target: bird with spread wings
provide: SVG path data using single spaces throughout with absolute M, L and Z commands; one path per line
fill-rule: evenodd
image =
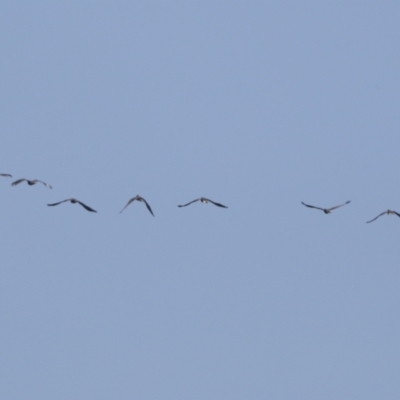
M 65 202 L 69 202 L 73 204 L 77 203 L 79 204 L 88 211 L 97 213 L 98 212 L 80 201 L 74 198 L 70 198 L 56 203 L 48 204 L 46 205 L 51 206 L 56 206 L 60 204 Z
M 206 203 L 210 203 L 209 202 L 219 207 L 225 208 L 229 208 L 228 207 L 220 203 L 215 202 L 209 199 L 202 197 L 194 200 L 193 200 L 186 204 L 182 205 L 178 205 L 178 207 L 185 207 L 189 205 L 198 201 L 199 201 L 206 204 Z
M 136 196 L 130 199 L 125 206 L 120 212 L 121 214 L 132 202 L 136 201 L 135 200 L 140 202 L 144 202 L 149 212 L 154 216 L 154 214 L 150 206 L 144 198 L 138 195 L 136 195 Z
M 388 210 L 386 211 L 385 211 L 381 213 L 377 216 L 376 217 L 369 221 L 366 222 L 369 223 L 374 221 L 380 217 L 386 214 L 389 215 L 398 215 L 396 216 L 400 217 L 400 214 L 397 212 L 392 210 Z
M 350 203 L 352 201 L 348 201 L 344 203 L 330 208 L 323 208 L 307 204 L 303 202 L 301 202 L 303 205 L 307 207 L 316 209 L 321 210 L 326 214 L 329 214 L 334 210 L 345 205 Z
M 27 180 L 29 179 L 21 178 L 23 179 L 19 179 L 11 183 L 13 184 L 10 185 L 15 186 L 21 183 L 22 182 L 26 181 L 28 185 L 30 185 L 31 186 L 36 184 L 37 183 L 41 183 L 47 187 L 51 189 L 52 189 L 52 186 L 40 180 L 36 179 L 32 180 Z

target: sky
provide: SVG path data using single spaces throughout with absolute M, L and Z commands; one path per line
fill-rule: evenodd
M 0 315 L 1 397 L 8 400 L 85 399 L 277 399 L 400 399 L 400 254 L 398 217 L 385 215 L 370 224 L 365 223 L 387 209 L 400 210 L 399 165 L 400 133 L 400 3 L 392 1 L 222 1 L 19 1 L 0 2 L 0 137 L 0 173 L 12 173 L 12 178 L 0 177 L 1 211 Z M 52 208 L 46 205 L 74 197 L 98 211 L 92 214 L 77 204 L 64 203 Z M 40 179 L 53 186 L 52 190 L 40 184 L 10 186 L 16 178 Z M 226 205 L 227 209 L 197 202 L 185 208 L 176 207 L 203 196 Z M 301 201 L 324 208 L 351 201 L 331 214 L 302 206 Z M 120 214 L 128 199 L 139 194 L 145 198 L 154 212 L 154 218 L 142 203 L 135 201 Z

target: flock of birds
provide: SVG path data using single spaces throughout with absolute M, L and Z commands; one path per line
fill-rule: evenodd
M 56 206 L 63 203 L 68 202 L 73 204 L 77 203 L 90 212 L 98 212 L 75 198 L 69 198 L 56 203 L 46 204 L 49 206 Z M 350 200 L 342 204 L 329 208 L 323 208 L 315 206 L 301 202 L 305 207 L 321 210 L 326 214 L 330 214 L 334 210 L 346 205 L 351 202 Z M 40 183 L 48 188 L 52 189 L 52 186 L 40 180 L 36 179 L 31 180 L 22 178 L 11 183 L 12 186 L 15 186 L 25 181 L 30 186 Z M 136 197 L 131 198 L 120 212 L 121 214 L 133 201 L 144 202 L 149 212 L 154 216 L 154 214 L 150 206 L 144 198 L 138 195 L 134 196 Z M 215 202 L 206 198 L 202 197 L 197 199 L 193 200 L 186 204 L 180 205 L 177 207 L 185 207 L 191 204 L 199 201 L 203 203 L 211 203 L 219 207 L 224 208 L 228 208 L 228 207 L 220 203 Z M 385 214 L 390 215 L 396 215 L 400 218 L 400 213 L 389 209 L 381 213 L 377 216 L 371 220 L 367 221 L 369 223 L 374 221 Z M 5 177 L 12 177 L 11 174 L 4 173 L 0 173 L 0 176 Z
M 68 202 L 73 204 L 77 203 L 79 204 L 88 211 L 97 213 L 97 211 L 80 201 L 74 198 L 69 198 L 56 203 L 46 204 L 49 206 L 56 206 L 63 203 Z M 24 182 L 31 186 L 39 182 L 48 188 L 52 190 L 52 186 L 40 180 L 36 179 L 31 180 L 22 178 L 11 183 L 12 187 Z M 193 200 L 186 204 L 182 205 L 178 205 L 178 207 L 185 207 L 189 205 L 198 201 L 205 203 L 211 203 L 219 207 L 224 208 L 228 208 L 228 207 L 220 203 L 215 202 L 206 198 L 203 197 Z M 144 198 L 138 195 L 130 199 L 125 206 L 120 212 L 121 213 L 134 201 L 144 202 L 149 212 L 154 216 L 154 214 L 150 206 Z M 5 177 L 12 177 L 11 174 L 4 173 L 0 173 L 0 176 Z

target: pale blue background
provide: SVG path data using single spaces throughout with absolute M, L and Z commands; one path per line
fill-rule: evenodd
M 37 178 L 54 185 L 51 191 L 42 185 L 10 187 L 10 178 L 1 178 L 1 397 L 6 400 L 89 399 L 317 399 L 400 399 L 400 218 L 386 215 L 368 226 L 365 222 L 388 208 L 400 211 L 400 3 L 396 1 L 278 1 L 272 2 L 206 1 L 192 2 L 2 1 L 0 5 L 0 136 L 0 172 L 13 174 L 13 178 Z M 74 196 L 99 211 L 91 214 L 78 205 L 64 204 L 50 209 L 46 204 Z M 301 201 L 329 208 L 347 200 L 353 202 L 330 215 L 303 207 Z M 228 209 L 197 203 L 182 209 L 176 207 L 202 195 L 227 205 Z M 120 216 L 119 211 L 137 193 L 146 198 L 156 214 L 154 219 L 142 203 L 133 203 Z

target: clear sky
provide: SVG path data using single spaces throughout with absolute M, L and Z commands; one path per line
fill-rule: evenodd
M 399 159 L 400 143 L 400 3 L 363 1 L 111 1 L 2 1 L 0 5 L 0 79 L 1 119 L 0 173 L 12 173 L 13 178 L 1 177 L 1 331 L 1 398 L 6 400 L 199 399 L 290 399 L 400 399 L 400 218 L 385 215 L 369 225 L 365 222 L 389 208 L 400 211 Z M 228 210 L 199 202 L 182 209 L 176 206 L 202 196 L 227 205 Z M 329 215 L 303 206 L 301 201 L 326 208 L 348 201 L 352 202 Z M 46 205 L 74 196 L 99 212 L 91 214 L 77 204 Z M 119 214 L 130 197 L 142 195 L 154 210 L 155 218 L 137 201 Z M 11 185 L 17 178 L 41 179 L 54 187 Z

